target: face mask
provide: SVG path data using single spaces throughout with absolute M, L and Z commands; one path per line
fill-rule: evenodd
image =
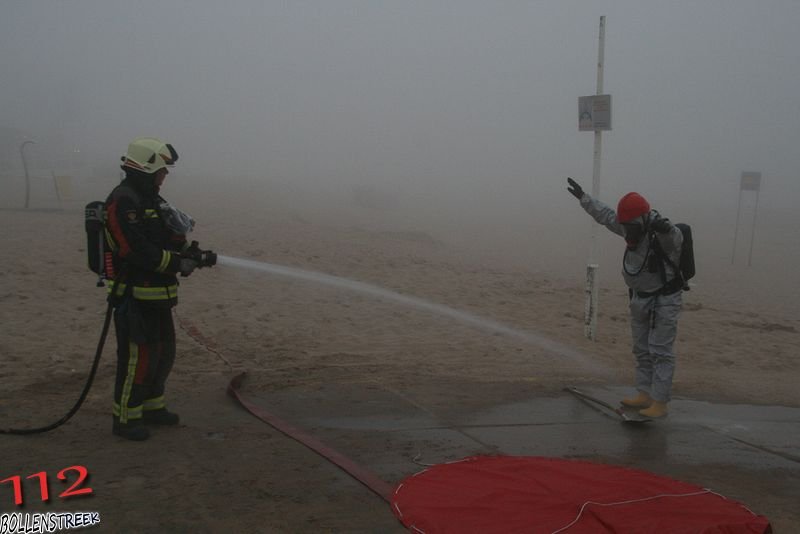
M 628 223 L 623 223 L 625 238 L 627 245 L 629 249 L 635 249 L 645 234 L 643 222 L 639 219 L 634 222 Z

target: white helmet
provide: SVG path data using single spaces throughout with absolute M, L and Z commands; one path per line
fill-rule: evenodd
M 137 137 L 130 143 L 126 155 L 122 157 L 123 167 L 139 170 L 147 174 L 152 174 L 163 168 L 174 165 L 178 158 L 177 153 L 171 145 L 153 137 Z

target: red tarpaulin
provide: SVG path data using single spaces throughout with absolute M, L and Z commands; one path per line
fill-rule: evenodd
M 542 533 L 593 534 L 609 532 L 622 534 L 641 533 L 713 533 L 717 534 L 770 533 L 771 529 L 767 518 L 754 514 L 741 504 L 701 487 L 638 470 L 583 461 L 539 457 L 475 456 L 455 462 L 434 466 L 406 479 L 396 487 L 392 500 L 392 510 L 403 524 L 414 532 L 435 533 Z

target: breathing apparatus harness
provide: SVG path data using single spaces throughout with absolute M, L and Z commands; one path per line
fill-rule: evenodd
M 627 261 L 628 254 L 634 247 L 626 246 L 625 252 L 623 256 L 623 269 L 625 273 L 630 276 L 637 276 L 643 271 L 648 262 L 652 260 L 650 253 L 653 248 L 654 240 L 656 239 L 654 233 L 648 228 L 649 220 L 649 215 L 647 218 L 642 220 L 642 239 L 647 238 L 648 240 L 648 246 L 641 264 L 635 272 L 628 271 L 626 259 Z
M 0 434 L 27 435 L 47 432 L 61 426 L 75 415 L 87 397 L 93 383 L 108 333 L 114 307 L 120 298 L 125 298 L 131 290 L 130 284 L 126 288 L 126 293 L 121 296 L 116 296 L 117 283 L 125 276 L 124 268 L 112 277 L 113 253 L 105 247 L 105 206 L 103 201 L 93 201 L 85 206 L 85 227 L 87 235 L 87 245 L 88 265 L 91 271 L 98 274 L 97 287 L 105 287 L 105 280 L 111 279 L 111 285 L 107 299 L 108 303 L 100 336 L 89 375 L 80 396 L 70 410 L 59 420 L 44 426 L 25 429 L 0 429 Z M 164 202 L 160 206 L 166 224 L 171 227 L 178 225 L 174 229 L 191 230 L 195 223 L 192 218 Z M 199 267 L 210 267 L 216 264 L 217 254 L 209 250 L 200 250 L 198 241 L 192 241 L 190 247 L 181 254 L 197 262 Z
M 654 230 L 650 227 L 651 215 L 644 222 L 644 235 L 648 240 L 648 246 L 641 265 L 635 272 L 630 272 L 627 267 L 626 259 L 631 247 L 626 248 L 623 258 L 623 271 L 630 276 L 638 276 L 647 266 L 649 272 L 660 272 L 664 287 L 652 292 L 637 292 L 638 296 L 646 297 L 672 294 L 679 290 L 690 291 L 688 282 L 695 274 L 695 270 L 692 231 L 689 225 L 682 223 L 674 224 L 681 232 L 683 238 L 678 263 L 672 261 L 662 247 Z M 666 271 L 666 264 L 674 271 L 674 278 L 668 281 Z M 629 294 L 633 295 L 633 290 L 629 290 Z

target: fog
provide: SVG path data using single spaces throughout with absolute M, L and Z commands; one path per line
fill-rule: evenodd
M 373 209 L 392 223 L 459 243 L 484 242 L 486 254 L 557 259 L 546 267 L 571 265 L 578 274 L 588 253 L 589 221 L 565 190 L 565 176 L 572 176 L 591 189 L 593 134 L 577 131 L 578 96 L 595 94 L 599 16 L 607 16 L 604 92 L 613 95 L 613 130 L 604 133 L 600 198 L 612 205 L 626 191 L 637 190 L 669 218 L 691 222 L 706 252 L 698 261 L 710 269 L 729 263 L 742 171 L 762 172 L 756 264 L 780 263 L 799 246 L 794 208 L 800 198 L 798 126 L 800 116 L 800 2 L 788 1 L 627 2 L 569 1 L 533 2 L 422 1 L 210 2 L 114 2 L 73 0 L 66 2 L 5 2 L 0 11 L 0 163 L 6 184 L 20 184 L 19 142 L 27 138 L 36 140 L 27 153 L 35 175 L 72 173 L 76 181 L 115 183 L 119 158 L 132 136 L 155 135 L 173 142 L 181 156 L 170 193 L 179 197 L 182 190 L 252 194 L 254 184 L 291 186 L 299 203 L 322 207 L 328 198 L 354 210 Z M 744 193 L 740 258 L 746 256 L 754 194 Z

